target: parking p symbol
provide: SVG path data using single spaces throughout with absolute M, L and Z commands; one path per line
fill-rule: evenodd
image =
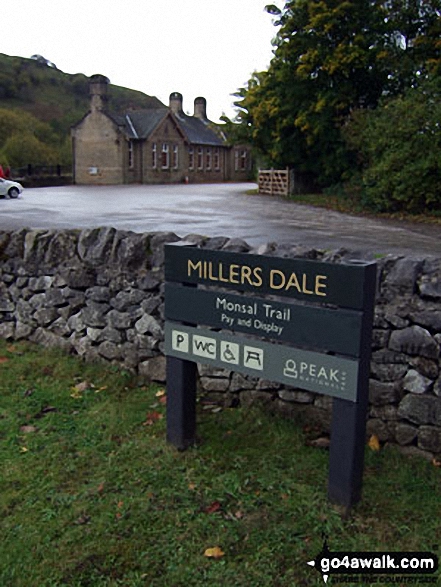
M 189 333 L 173 330 L 172 333 L 172 346 L 173 350 L 179 351 L 181 352 L 188 353 L 189 349 Z

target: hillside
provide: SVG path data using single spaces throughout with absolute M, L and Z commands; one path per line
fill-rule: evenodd
M 13 57 L 0 53 L 0 108 L 22 109 L 30 113 L 40 120 L 49 123 L 57 133 L 63 132 L 68 133 L 71 125 L 78 121 L 89 108 L 89 96 L 88 77 L 82 74 L 67 74 L 41 60 Z M 164 105 L 156 98 L 139 92 L 110 84 L 109 89 L 109 99 L 111 106 L 116 109 L 133 107 L 140 108 L 156 107 Z

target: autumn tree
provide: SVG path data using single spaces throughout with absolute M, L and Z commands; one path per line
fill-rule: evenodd
M 387 2 L 375 0 L 290 0 L 281 11 L 274 4 L 266 7 L 276 18 L 275 24 L 279 27 L 275 42 L 274 57 L 267 72 L 254 74 L 247 86 L 237 92 L 238 120 L 245 130 L 250 141 L 263 151 L 273 166 L 290 166 L 300 170 L 313 172 L 323 184 L 329 184 L 342 178 L 356 166 L 356 154 L 349 148 L 341 132 L 354 109 L 374 109 L 385 94 L 395 95 L 424 75 L 429 68 L 433 70 L 439 66 L 439 0 L 391 0 Z M 408 7 L 405 19 L 400 9 L 400 5 Z
M 29 113 L 19 110 L 11 110 L 0 108 L 0 164 L 16 167 L 21 167 L 30 163 L 36 165 L 48 165 L 61 162 L 61 154 L 63 154 L 63 161 L 67 161 L 65 141 L 62 143 L 49 124 L 39 120 Z

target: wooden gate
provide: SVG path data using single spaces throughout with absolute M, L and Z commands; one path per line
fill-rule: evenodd
M 259 194 L 282 195 L 287 196 L 289 193 L 289 170 L 288 168 L 284 170 L 260 170 L 258 177 Z

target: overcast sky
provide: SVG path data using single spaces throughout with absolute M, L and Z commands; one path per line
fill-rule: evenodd
M 263 10 L 269 0 L 14 0 L 9 3 L 8 12 L 2 11 L 2 27 L 0 51 L 8 55 L 28 57 L 38 53 L 54 63 L 58 68 L 66 73 L 103 74 L 114 84 L 138 90 L 157 97 L 168 106 L 169 94 L 175 91 L 183 93 L 183 110 L 193 115 L 193 105 L 195 97 L 204 96 L 207 100 L 207 113 L 210 120 L 217 121 L 223 112 L 232 117 L 234 113 L 232 94 L 249 80 L 253 72 L 267 69 L 272 56 L 271 42 L 277 31 L 272 22 L 273 17 Z

